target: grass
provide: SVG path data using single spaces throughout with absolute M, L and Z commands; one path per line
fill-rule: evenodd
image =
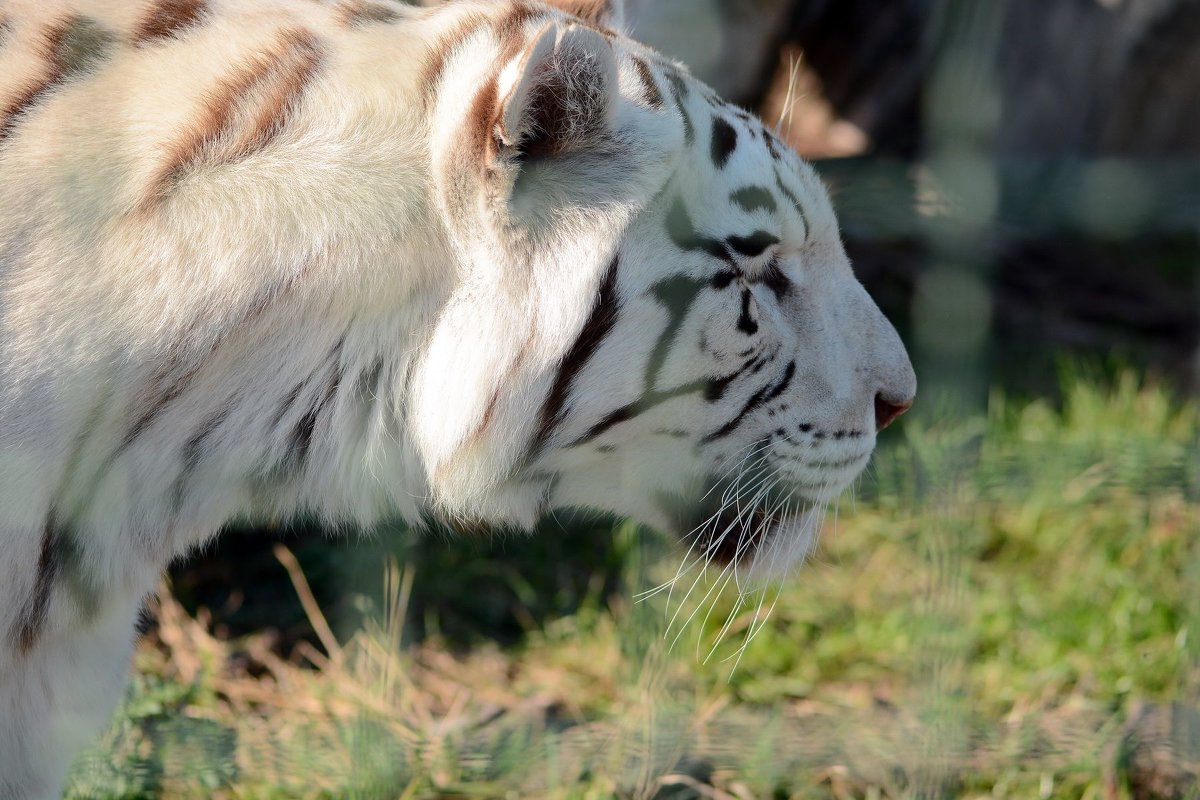
M 113 731 L 77 764 L 71 797 L 463 797 L 636 798 L 1197 797 L 1200 743 L 1200 410 L 1128 375 L 1109 385 L 1070 378 L 1059 403 L 1014 401 L 996 393 L 983 416 L 913 419 L 891 435 L 859 491 L 831 516 L 816 557 L 791 584 L 765 598 L 709 591 L 702 581 L 671 625 L 685 587 L 635 603 L 632 598 L 672 576 L 680 554 L 654 535 L 622 525 L 605 553 L 618 553 L 626 587 L 613 600 L 604 579 L 564 616 L 530 619 L 519 641 L 463 643 L 438 636 L 437 604 L 421 608 L 429 636 L 414 644 L 405 639 L 414 598 L 421 564 L 392 562 L 355 575 L 364 624 L 352 634 L 321 624 L 321 613 L 289 551 L 279 553 L 319 635 L 282 656 L 275 631 L 218 639 L 206 614 L 190 615 L 164 590 L 156 610 L 157 626 L 137 652 L 136 677 Z M 508 576 L 517 599 L 528 593 L 515 572 Z

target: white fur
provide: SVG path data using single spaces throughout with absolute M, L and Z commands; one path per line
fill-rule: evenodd
M 757 124 L 738 122 L 740 145 L 722 171 L 707 156 L 710 118 L 727 114 L 700 84 L 653 53 L 549 10 L 525 22 L 523 47 L 512 49 L 486 24 L 455 43 L 433 89 L 420 84 L 435 53 L 469 18 L 503 18 L 513 4 L 464 0 L 427 11 L 393 6 L 398 23 L 349 26 L 339 22 L 340 7 L 280 0 L 211 0 L 206 20 L 172 40 L 135 48 L 127 42 L 146 4 L 78 0 L 73 6 L 118 37 L 100 66 L 44 92 L 0 145 L 0 799 L 56 796 L 73 752 L 105 721 L 121 690 L 137 607 L 169 560 L 204 542 L 235 516 L 286 518 L 303 511 L 365 528 L 397 517 L 418 524 L 425 512 L 529 528 L 551 507 L 594 507 L 673 528 L 655 498 L 686 493 L 703 476 L 736 469 L 750 446 L 783 422 L 864 432 L 851 443 L 790 432 L 769 449 L 770 466 L 807 504 L 829 501 L 861 471 L 874 444 L 873 399 L 879 391 L 909 402 L 916 386 L 903 346 L 849 270 L 831 209 L 812 170 L 790 154 L 773 163 Z M 287 29 L 313 31 L 322 62 L 282 127 L 264 146 L 233 158 L 218 157 L 270 98 L 271 85 L 247 88 L 223 137 L 157 195 L 147 194 L 217 91 Z M 654 296 L 656 284 L 675 274 L 706 286 L 721 264 L 671 243 L 664 224 L 674 197 L 684 197 L 696 229 L 720 237 L 771 225 L 781 241 L 725 290 L 697 290 L 651 387 L 643 381 L 670 313 Z M 66 4 L 21 0 L 0 9 L 0 109 L 42 76 L 41 33 L 68 13 Z M 614 257 L 620 314 L 579 371 L 542 446 L 534 447 L 556 375 L 586 323 Z M 614 409 L 722 374 L 745 349 L 773 356 L 769 367 L 731 383 L 720 403 L 693 392 L 664 400 L 580 444 Z M 776 523 L 753 569 L 777 579 L 808 552 L 819 524 L 806 514 Z M 733 207 L 729 194 L 748 183 L 774 187 L 776 172 L 805 206 L 771 215 Z M 731 436 L 701 443 L 789 363 L 797 377 Z M 478 140 L 472 104 L 490 80 L 497 80 L 495 124 Z M 554 156 L 521 160 L 540 118 L 557 126 Z M 47 541 L 56 565 L 30 647 L 17 646 L 46 576 Z M 773 257 L 795 288 L 775 299 L 756 278 Z M 540 81 L 566 88 L 560 118 L 539 116 Z M 738 329 L 742 289 L 752 293 L 753 338 Z M 662 104 L 647 92 L 633 58 L 649 63 Z M 668 72 L 691 87 L 677 107 Z M 685 115 L 697 141 L 685 143 Z

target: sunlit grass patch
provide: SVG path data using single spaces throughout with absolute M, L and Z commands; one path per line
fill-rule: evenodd
M 401 640 L 414 573 L 402 563 L 357 578 L 365 593 L 386 598 L 361 631 L 339 642 L 309 604 L 320 641 L 281 657 L 269 632 L 225 642 L 164 597 L 155 634 L 138 652 L 138 676 L 113 733 L 78 765 L 75 797 L 191 796 L 268 797 L 992 797 L 1128 797 L 1140 771 L 1174 744 L 1174 761 L 1188 767 L 1187 742 L 1171 740 L 1191 725 L 1200 701 L 1200 416 L 1195 406 L 1128 376 L 1107 387 L 1074 377 L 1065 383 L 1060 404 L 1016 402 L 994 393 L 985 417 L 909 422 L 888 441 L 856 493 L 831 514 L 817 556 L 785 588 L 742 599 L 728 588 L 704 598 L 713 576 L 680 607 L 680 593 L 635 598 L 672 577 L 682 553 L 630 525 L 620 528 L 613 551 L 624 554 L 627 589 L 623 600 L 585 602 L 567 616 L 534 624 L 519 644 L 454 646 L 435 637 L 413 646 Z

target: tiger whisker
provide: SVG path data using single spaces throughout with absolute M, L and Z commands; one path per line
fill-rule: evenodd
M 730 577 L 729 573 L 734 567 L 732 561 L 721 570 L 713 584 L 698 602 L 696 607 L 681 625 L 675 638 L 669 646 L 673 649 L 685 630 L 690 626 L 700 611 L 717 590 L 721 589 L 727 584 Z M 681 606 L 686 601 L 686 597 L 681 602 Z M 702 571 L 701 575 L 706 574 Z
M 737 490 L 745 473 L 739 473 L 732 486 L 728 487 L 722 496 L 720 504 L 716 512 L 698 525 L 693 530 L 683 537 L 684 541 L 692 540 L 682 560 L 675 577 L 669 582 L 670 586 L 668 590 L 667 607 L 669 609 L 675 582 L 684 574 L 692 569 L 697 563 L 704 562 L 704 566 L 708 567 L 709 559 L 704 558 L 703 554 L 690 564 L 686 563 L 701 538 L 701 534 L 711 525 L 715 525 L 719 520 L 721 515 L 728 506 L 729 492 Z M 745 463 L 749 454 L 740 461 L 739 467 Z M 671 626 L 668 626 L 668 635 Z M 755 480 L 760 476 L 756 475 Z
M 745 600 L 750 594 L 741 588 L 740 580 L 735 569 L 734 574 L 735 583 L 738 587 L 738 598 L 736 604 L 727 617 L 725 624 L 719 633 L 708 654 L 703 658 L 703 663 L 707 664 L 718 649 L 736 618 L 737 613 L 741 608 Z M 773 520 L 776 513 L 786 507 L 790 507 L 790 495 L 789 498 L 776 503 L 767 514 L 768 521 Z M 738 553 L 734 559 L 734 564 L 739 563 L 743 547 L 739 547 Z M 755 613 L 756 622 L 763 603 L 761 598 L 759 606 Z M 773 543 L 768 546 L 772 549 L 777 549 L 777 545 Z
M 732 610 L 728 614 L 724 624 L 718 633 L 712 646 L 702 660 L 700 658 L 700 651 L 702 640 L 699 636 L 697 639 L 696 657 L 699 662 L 703 664 L 707 664 L 722 642 L 736 618 L 737 614 L 744 602 L 744 596 L 739 595 Z M 715 607 L 715 601 L 706 616 L 703 624 L 706 624 L 708 619 Z
M 696 608 L 682 624 L 671 646 L 673 647 L 683 632 L 692 622 L 699 611 L 716 592 L 724 588 L 731 580 L 738 581 L 736 568 L 743 550 L 748 542 L 741 542 L 734 558 L 722 570 L 714 584 L 698 603 Z M 752 503 L 743 511 L 739 511 L 738 515 L 722 533 L 720 538 L 711 546 L 708 558 L 705 563 L 706 567 L 710 564 L 721 544 L 734 528 L 738 526 L 743 516 L 755 507 Z M 776 476 L 770 484 L 760 486 L 755 502 L 781 481 L 782 477 Z M 680 606 L 672 620 L 672 624 L 694 588 L 699 575 L 687 594 L 680 602 Z M 715 600 L 705 615 L 704 622 L 708 620 L 715 607 Z M 696 656 L 699 658 L 699 642 Z

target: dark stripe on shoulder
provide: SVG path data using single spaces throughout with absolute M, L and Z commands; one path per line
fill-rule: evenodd
M 310 410 L 303 416 L 294 429 L 289 444 L 289 453 L 296 469 L 302 468 L 310 450 L 317 424 L 323 414 L 333 403 L 341 386 L 344 370 L 341 360 L 344 347 L 344 339 L 340 339 L 329 355 L 327 361 L 333 365 L 329 380 L 322 395 Z
M 664 99 L 651 70 L 645 59 L 634 55 L 632 59 L 636 73 L 642 85 L 645 98 L 649 106 L 660 111 L 664 106 Z
M 715 166 L 719 169 L 724 167 L 737 147 L 738 137 L 736 129 L 720 116 L 715 116 L 713 122 L 710 156 Z
M 777 211 L 777 205 L 773 195 L 764 187 L 745 187 L 733 193 L 730 198 L 731 202 L 750 213 L 761 210 L 773 212 Z
M 616 289 L 619 260 L 618 255 L 612 261 L 602 281 L 598 295 L 588 318 L 575 342 L 560 364 L 554 382 L 541 410 L 537 431 L 534 438 L 530 458 L 535 457 L 550 439 L 565 417 L 566 403 L 577 377 L 615 327 L 619 314 L 619 300 Z
M 265 57 L 257 58 L 247 67 L 212 93 L 191 133 L 170 149 L 169 159 L 150 188 L 143 207 L 151 207 L 165 198 L 186 172 L 198 166 L 233 162 L 249 156 L 267 146 L 287 125 L 305 89 L 323 61 L 324 53 L 311 31 L 290 28 L 282 33 L 272 49 Z M 251 117 L 240 131 L 233 129 L 241 117 L 238 112 L 251 105 Z
M 159 0 L 140 22 L 133 32 L 133 42 L 137 47 L 177 37 L 180 33 L 197 25 L 205 15 L 207 8 L 205 0 Z
M 109 54 L 116 37 L 89 18 L 75 14 L 43 33 L 41 53 L 46 65 L 42 78 L 28 86 L 0 111 L 0 143 L 11 134 L 19 118 L 26 114 L 39 103 L 54 89 L 90 71 Z
M 157 390 L 157 396 L 146 406 L 128 429 L 121 442 L 113 454 L 113 458 L 119 456 L 133 444 L 165 411 L 190 385 L 200 368 L 202 361 L 186 367 L 178 361 L 170 361 L 158 371 L 151 383 Z M 171 379 L 172 373 L 179 373 L 177 378 Z
M 181 467 L 172 487 L 172 505 L 173 513 L 178 514 L 182 507 L 189 482 L 207 453 L 205 446 L 207 439 L 217 431 L 231 412 L 232 402 L 221 408 L 207 419 L 189 438 L 184 444 L 181 451 Z
M 163 414 L 173 401 L 183 394 L 204 366 L 207 358 L 216 353 L 223 343 L 239 331 L 251 325 L 281 298 L 286 296 L 307 279 L 315 264 L 315 260 L 309 260 L 281 287 L 273 287 L 250 301 L 240 317 L 223 332 L 203 356 L 187 361 L 178 358 L 169 360 L 157 370 L 149 383 L 150 387 L 146 394 L 151 398 L 126 434 L 112 458 L 116 458 L 125 450 Z
M 31 595 L 18 612 L 11 634 L 11 639 L 20 653 L 28 654 L 37 642 L 48 620 L 50 601 L 54 590 L 60 579 L 64 565 L 64 551 L 63 532 L 59 529 L 52 511 L 43 528 Z

